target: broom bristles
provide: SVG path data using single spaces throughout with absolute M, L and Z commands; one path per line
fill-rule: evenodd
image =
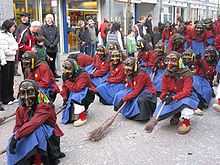
M 103 122 L 101 126 L 95 129 L 89 133 L 89 137 L 87 138 L 91 141 L 95 141 L 93 142 L 101 140 L 108 132 L 109 129 L 113 123 L 120 112 L 122 108 L 122 107 L 126 104 L 124 103 L 115 114 L 109 118 L 104 122 Z

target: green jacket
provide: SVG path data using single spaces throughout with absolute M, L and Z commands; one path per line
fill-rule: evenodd
M 129 36 L 128 34 L 127 39 L 127 51 L 130 55 L 130 53 L 135 53 L 137 50 L 135 37 Z

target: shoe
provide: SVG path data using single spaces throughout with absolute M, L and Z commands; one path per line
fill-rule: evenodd
M 180 134 L 184 134 L 188 133 L 191 129 L 191 127 L 190 120 L 188 119 L 183 118 L 180 122 L 179 125 L 178 129 L 177 127 L 177 132 Z
M 179 113 L 177 117 L 177 114 L 173 116 L 170 120 L 170 124 L 171 126 L 175 126 L 178 125 L 179 121 L 179 116 L 180 118 Z
M 66 155 L 62 152 L 60 152 L 59 155 L 60 156 L 57 158 L 61 159 L 59 158 L 64 158 Z
M 73 125 L 74 127 L 78 127 L 84 125 L 87 121 L 87 114 L 84 112 L 83 112 L 79 114 L 79 119 L 75 121 L 74 121 Z
M 1 105 L 0 107 L 0 111 L 5 111 L 5 110 Z
M 215 111 L 220 112 L 220 105 L 218 104 L 213 104 L 212 108 L 213 108 Z
M 56 77 L 54 78 L 61 78 L 61 76 L 57 74 L 53 75 Z
M 156 125 L 157 125 L 158 122 L 155 117 L 152 117 L 146 124 L 144 130 L 145 128 L 145 132 L 146 131 L 149 133 L 151 133 Z
M 204 115 L 204 113 L 201 109 L 197 108 L 194 112 L 195 115 L 202 116 Z
M 17 73 L 16 72 L 15 76 L 21 76 L 21 74 Z
M 14 99 L 13 101 L 8 102 L 8 105 L 11 105 L 20 101 L 18 99 Z

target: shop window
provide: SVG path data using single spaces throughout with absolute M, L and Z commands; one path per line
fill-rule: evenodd
M 97 12 L 98 14 L 97 5 L 97 0 L 90 0 L 86 1 L 78 0 L 67 0 L 67 6 L 68 4 L 67 13 L 68 18 L 67 16 L 68 27 L 67 32 L 68 30 L 68 43 L 69 51 L 78 51 L 79 49 L 79 39 L 78 41 L 79 28 L 78 24 L 79 20 L 89 21 L 87 20 L 92 19 L 96 22 L 97 20 Z

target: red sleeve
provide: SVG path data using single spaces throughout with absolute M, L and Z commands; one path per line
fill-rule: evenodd
M 23 124 L 22 127 L 21 127 L 17 130 L 15 135 L 16 139 L 19 139 L 30 134 L 41 125 L 47 121 L 49 119 L 50 115 L 50 110 L 48 106 L 44 105 L 40 105 L 36 108 L 38 108 L 35 113 L 33 117 L 32 116 L 31 120 Z
M 13 132 L 17 132 L 15 131 L 17 130 L 21 127 L 22 127 L 23 124 L 22 119 L 23 119 L 22 110 L 21 108 L 17 108 L 16 113 L 16 118 L 14 130 Z
M 29 35 L 23 36 L 21 36 L 21 33 L 20 36 L 18 40 L 18 42 L 19 50 L 23 52 L 29 51 L 33 50 L 32 49 L 31 45 L 27 45 L 31 42 L 29 37 L 27 36 Z M 26 38 L 27 41 L 25 43 L 20 40 L 22 40 L 21 37 L 27 37 Z
M 164 44 L 166 37 L 165 31 L 164 30 L 162 33 L 162 41 Z
M 183 88 L 181 92 L 179 92 L 174 96 L 173 97 L 174 100 L 179 100 L 183 98 L 191 95 L 192 89 L 192 77 L 188 76 L 189 77 L 185 77 L 184 80 L 184 84 Z
M 162 81 L 162 85 L 160 98 L 161 100 L 166 96 L 169 89 L 168 87 L 169 81 L 169 80 L 168 76 L 163 76 Z
M 52 73 L 47 64 L 41 64 L 39 69 L 40 75 L 41 76 L 38 82 L 41 87 L 43 87 L 48 88 L 50 84 L 51 84 L 55 81 Z
M 156 93 L 156 89 L 151 80 L 148 74 L 145 74 L 145 84 L 150 93 L 152 93 L 154 96 Z
M 125 74 L 123 66 L 122 65 L 119 69 L 119 70 L 116 75 L 110 76 L 109 76 L 107 81 L 111 83 L 120 83 L 124 81 L 125 79 Z
M 135 79 L 136 84 L 130 93 L 129 93 L 122 99 L 125 101 L 129 101 L 138 96 L 144 88 L 146 85 L 148 89 L 151 93 L 151 90 L 153 90 L 151 85 L 149 84 L 147 76 L 143 76 L 143 74 L 139 74 L 141 75 L 137 76 L 136 81 Z
M 93 63 L 93 58 L 91 56 L 85 55 L 79 55 L 77 58 L 77 63 L 78 63 L 80 67 L 85 67 Z
M 63 85 L 62 84 L 62 89 L 61 93 L 60 93 L 64 100 L 67 100 L 68 99 L 68 95 L 69 91 L 67 85 L 66 87 L 65 81 Z
M 86 87 L 88 87 L 89 83 L 89 77 L 86 73 L 82 73 L 76 80 L 75 82 L 72 82 L 68 80 L 66 82 L 66 86 L 68 87 L 69 91 L 79 92 L 80 91 Z
M 101 77 L 105 75 L 107 72 L 108 74 L 109 68 L 110 67 L 108 63 L 109 62 L 104 62 L 100 65 L 99 69 L 96 70 L 92 75 L 95 77 Z

